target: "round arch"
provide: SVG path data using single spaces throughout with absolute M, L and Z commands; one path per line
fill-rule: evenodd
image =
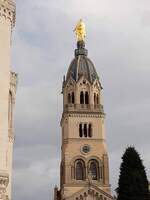
M 85 180 L 86 178 L 86 167 L 85 162 L 81 159 L 77 159 L 76 161 L 75 159 L 74 166 L 74 176 L 75 180 Z

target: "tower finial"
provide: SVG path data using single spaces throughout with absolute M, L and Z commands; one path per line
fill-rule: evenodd
M 85 24 L 82 19 L 80 19 L 75 28 L 74 31 L 76 34 L 77 39 L 78 43 L 80 41 L 85 41 L 86 35 L 86 29 Z

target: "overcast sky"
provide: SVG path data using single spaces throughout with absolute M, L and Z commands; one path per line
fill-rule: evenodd
M 13 33 L 12 54 L 12 69 L 19 74 L 19 78 L 16 102 L 15 117 L 15 132 L 16 138 L 14 147 L 13 200 L 31 200 L 35 199 L 44 200 L 53 200 L 53 187 L 59 183 L 60 145 L 61 137 L 60 120 L 62 112 L 62 98 L 61 91 L 63 74 L 65 75 L 69 65 L 74 56 L 74 50 L 76 47 L 76 42 L 73 30 L 75 25 L 80 18 L 84 19 L 87 29 L 86 47 L 89 52 L 89 57 L 94 63 L 103 86 L 104 106 L 106 114 L 106 133 L 109 152 L 110 164 L 110 179 L 113 191 L 117 187 L 119 168 L 121 161 L 121 157 L 125 149 L 129 145 L 134 145 L 141 155 L 150 180 L 150 89 L 150 0 L 33 0 L 16 0 L 17 7 L 16 26 Z

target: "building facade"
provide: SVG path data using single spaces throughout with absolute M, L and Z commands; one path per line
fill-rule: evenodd
M 12 30 L 15 24 L 15 3 L 11 0 L 0 0 L 0 200 L 4 200 L 12 198 L 11 197 L 11 185 L 12 163 L 12 156 L 14 139 L 13 126 L 13 113 L 15 101 L 16 88 L 17 82 L 17 77 L 16 73 L 12 72 L 10 67 L 11 65 L 10 58 L 11 42 Z
M 63 199 L 64 200 L 82 200 L 86 199 L 93 200 L 99 199 L 108 200 L 113 199 L 111 195 L 111 190 L 109 180 L 109 167 L 108 154 L 105 135 L 105 116 L 102 98 L 102 86 L 94 65 L 88 57 L 88 52 L 85 47 L 85 41 L 81 39 L 77 43 L 77 48 L 75 51 L 75 56 L 70 65 L 67 74 L 64 78 L 62 90 L 63 98 L 63 112 L 61 121 L 62 133 L 61 161 L 60 172 L 60 190 L 55 186 L 54 193 L 54 199 L 57 200 Z

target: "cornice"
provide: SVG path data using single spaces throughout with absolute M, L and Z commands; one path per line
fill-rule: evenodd
M 86 138 L 82 138 L 82 141 L 89 142 L 89 141 L 100 142 L 106 142 L 106 140 L 104 139 L 98 139 L 88 138 L 90 139 Z M 77 142 L 81 141 L 81 138 L 67 138 L 69 139 L 65 139 L 63 140 L 66 145 L 68 142 L 74 141 L 72 142 L 76 141 Z
M 79 117 L 80 118 L 81 117 L 90 118 L 88 117 L 93 118 L 103 118 L 104 120 L 105 116 L 105 113 L 97 112 L 79 112 L 76 111 L 72 112 L 63 112 L 60 124 L 61 124 L 61 127 L 63 123 L 65 118 L 72 117 Z
M 66 183 L 62 185 L 65 187 L 78 187 L 76 186 L 81 187 L 88 187 L 89 185 L 89 181 L 88 180 L 82 181 L 78 181 L 74 180 L 69 183 Z M 95 186 L 100 187 L 106 188 L 110 187 L 110 185 L 106 185 L 101 181 L 93 181 L 95 180 L 92 181 Z

